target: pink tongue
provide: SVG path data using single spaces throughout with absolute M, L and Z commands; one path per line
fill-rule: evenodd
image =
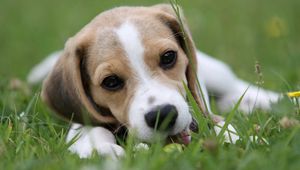
M 191 142 L 191 138 L 189 133 L 185 131 L 181 132 L 180 134 L 183 144 L 187 145 Z

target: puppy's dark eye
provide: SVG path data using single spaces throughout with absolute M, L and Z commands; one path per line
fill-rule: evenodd
M 101 87 L 107 90 L 111 91 L 115 91 L 120 89 L 124 86 L 124 82 L 121 78 L 116 75 L 112 75 L 107 77 L 102 81 L 101 86 Z
M 164 53 L 160 56 L 160 62 L 159 64 L 161 68 L 167 70 L 165 69 L 170 69 L 175 65 L 177 58 L 177 52 L 173 51 L 168 51 Z

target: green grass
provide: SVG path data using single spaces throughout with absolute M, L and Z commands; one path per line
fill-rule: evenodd
M 62 48 L 66 39 L 74 34 L 99 12 L 116 6 L 127 5 L 151 5 L 162 1 L 131 0 L 117 1 L 85 1 L 81 0 L 67 1 L 26 0 L 28 1 L 0 0 L 0 122 L 0 169 L 119 169 L 284 169 L 300 169 L 300 124 L 290 127 L 279 124 L 283 117 L 300 120 L 300 116 L 295 107 L 288 99 L 284 99 L 269 112 L 255 111 L 248 116 L 235 111 L 231 120 L 242 139 L 235 145 L 220 143 L 218 139 L 204 127 L 204 131 L 193 135 L 193 142 L 181 152 L 176 150 L 172 152 L 165 152 L 160 144 L 153 144 L 149 151 L 133 151 L 131 141 L 125 146 L 128 150 L 126 157 L 117 162 L 110 161 L 95 154 L 91 159 L 79 159 L 77 155 L 71 154 L 68 150 L 64 140 L 69 124 L 60 120 L 40 101 L 39 96 L 40 87 L 29 87 L 24 83 L 13 88 L 10 80 L 16 77 L 24 81 L 31 67 L 51 52 Z M 300 0 L 285 0 L 230 0 L 224 1 L 210 0 L 180 1 L 184 10 L 196 44 L 200 49 L 230 64 L 235 72 L 246 80 L 254 83 L 259 79 L 254 68 L 257 60 L 262 68 L 264 82 L 263 86 L 281 92 L 300 89 L 300 21 Z M 253 135 L 266 139 L 270 144 L 251 142 L 248 137 Z M 198 121 L 204 121 L 198 116 Z

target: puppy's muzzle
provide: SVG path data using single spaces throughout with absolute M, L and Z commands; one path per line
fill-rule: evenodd
M 163 130 L 167 130 L 171 129 L 175 125 L 178 114 L 176 107 L 172 105 L 168 104 L 169 105 L 165 105 L 159 106 L 149 112 L 145 115 L 145 120 L 148 126 L 155 129 Z

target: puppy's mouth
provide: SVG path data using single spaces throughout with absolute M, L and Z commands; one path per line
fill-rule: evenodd
M 167 140 L 167 144 L 170 143 L 178 143 L 182 144 L 187 145 L 191 142 L 191 132 L 193 132 L 197 133 L 198 131 L 198 125 L 197 121 L 193 118 L 193 119 L 190 125 L 181 132 L 175 135 L 169 136 L 168 136 Z

